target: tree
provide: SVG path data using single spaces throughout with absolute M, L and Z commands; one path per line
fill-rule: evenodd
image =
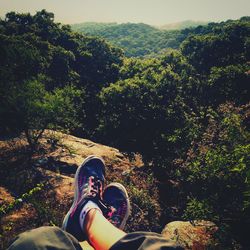
M 126 60 L 124 65 L 121 69 L 121 79 L 107 88 L 103 88 L 100 94 L 100 99 L 103 107 L 100 117 L 100 125 L 99 129 L 102 139 L 123 150 L 141 153 L 145 159 L 152 161 L 157 165 L 167 166 L 177 156 L 183 154 L 188 145 L 190 138 L 184 135 L 187 133 L 186 128 L 189 122 L 187 116 L 192 112 L 185 102 L 188 100 L 188 104 L 192 107 L 192 98 L 185 95 L 192 91 L 192 82 L 185 72 L 192 72 L 192 68 L 179 53 L 173 52 L 168 54 L 164 57 L 156 60 L 152 59 L 143 60 L 133 59 Z M 165 162 L 163 165 L 163 158 L 165 158 Z
M 38 141 L 46 128 L 63 128 L 65 129 L 79 126 L 77 119 L 77 112 L 79 108 L 77 99 L 83 94 L 73 86 L 67 86 L 62 89 L 56 89 L 51 92 L 46 91 L 43 83 L 42 82 L 42 75 L 39 79 L 27 80 L 20 86 L 12 86 L 9 88 L 8 95 L 5 96 L 4 105 L 0 109 L 0 117 L 4 117 L 5 127 L 9 128 L 10 124 L 20 132 L 24 132 L 31 149 L 34 150 Z
M 242 237 L 247 232 L 250 218 L 249 179 L 250 168 L 249 170 L 250 138 L 249 129 L 246 122 L 249 118 L 249 104 L 238 107 L 231 103 L 226 103 L 219 106 L 217 110 L 210 109 L 207 114 L 208 122 L 206 128 L 200 138 L 193 141 L 186 157 L 181 160 L 177 161 L 176 168 L 181 171 L 180 178 L 183 178 L 182 184 L 183 200 L 187 199 L 184 203 L 184 219 L 208 219 L 214 221 L 221 227 L 220 232 L 227 228 L 227 234 L 224 239 L 227 243 L 233 240 L 240 240 L 230 238 L 228 234 L 230 231 L 235 233 L 235 227 L 240 233 L 238 236 Z

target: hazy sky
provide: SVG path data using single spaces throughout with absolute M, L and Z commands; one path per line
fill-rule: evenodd
M 207 21 L 218 21 L 230 19 L 236 19 L 243 16 L 250 16 L 250 0 L 0 0 L 0 16 L 3 17 L 8 11 L 25 12 L 31 12 L 33 15 L 37 10 L 45 9 L 54 13 L 56 21 L 64 23 L 76 23 L 89 21 L 104 22 L 142 22 L 154 25 L 159 25 L 186 20 Z

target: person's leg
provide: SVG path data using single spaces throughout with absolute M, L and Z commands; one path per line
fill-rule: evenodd
M 124 236 L 124 233 L 116 228 L 123 228 L 129 215 L 130 207 L 128 196 L 125 188 L 121 184 L 113 183 L 106 187 L 104 193 L 102 194 L 102 189 L 104 182 L 105 166 L 102 159 L 94 156 L 89 156 L 78 169 L 75 176 L 75 194 L 74 201 L 70 209 L 66 215 L 63 222 L 63 231 L 58 228 L 47 227 L 43 227 L 20 234 L 13 244 L 11 249 L 38 249 L 36 248 L 47 249 L 47 246 L 53 247 L 57 249 L 58 242 L 70 244 L 67 240 L 67 237 L 75 239 L 74 243 L 78 246 L 78 241 L 85 239 L 92 238 L 88 241 L 93 245 L 98 245 L 107 248 L 122 237 Z M 104 194 L 105 202 L 109 205 L 104 205 L 102 201 L 102 196 Z M 102 232 L 110 232 L 108 235 Z M 106 219 L 102 214 L 104 212 Z M 60 248 L 64 250 L 63 245 Z M 68 245 L 66 248 L 71 249 Z M 112 224 L 116 225 L 115 228 Z
M 106 250 L 108 249 L 123 237 L 127 234 L 110 223 L 98 210 L 94 209 L 93 209 L 88 212 L 88 213 L 85 220 L 84 226 L 84 230 L 90 243 L 96 250 L 101 250 L 99 249 Z
M 91 243 L 99 241 L 103 243 L 107 240 L 107 245 L 111 246 L 110 241 L 113 236 L 112 244 L 125 235 L 119 229 L 112 225 L 113 222 L 118 228 L 123 228 L 129 215 L 130 207 L 128 196 L 125 188 L 120 184 L 115 183 L 111 184 L 103 191 L 105 176 L 105 164 L 102 158 L 91 156 L 87 158 L 78 169 L 75 175 L 75 195 L 73 203 L 65 217 L 63 222 L 62 229 L 73 235 L 79 241 L 89 240 L 88 236 L 92 237 Z M 112 237 L 104 237 L 102 239 L 100 232 L 105 236 L 110 229 L 113 234 L 108 234 Z M 97 235 L 97 241 L 93 241 L 94 235 Z M 106 202 L 102 199 L 105 198 Z
M 126 233 L 116 227 L 109 222 L 98 210 L 93 209 L 88 212 L 84 226 L 84 230 L 87 236 L 89 243 L 97 250 L 128 250 L 152 250 L 167 249 L 165 250 L 175 249 L 182 250 L 183 248 L 179 246 L 174 242 L 165 238 L 161 235 L 156 233 L 148 232 L 144 232 Z
M 51 227 L 45 226 L 47 227 L 41 227 L 36 229 L 30 230 L 20 234 L 13 242 L 8 249 L 9 250 L 45 250 L 52 250 L 50 249 L 59 250 L 82 250 L 82 249 L 79 243 L 73 236 L 68 233 L 57 227 Z
M 123 228 L 128 217 L 130 207 L 127 193 L 124 187 L 120 184 L 112 184 L 107 187 L 104 194 L 102 193 L 104 182 L 105 166 L 102 159 L 94 156 L 89 156 L 78 169 L 75 176 L 75 194 L 74 201 L 70 209 L 64 219 L 62 227 L 65 231 L 55 227 L 48 227 L 40 228 L 21 234 L 9 249 L 39 249 L 43 250 L 52 249 L 81 249 L 78 241 L 88 240 L 95 249 L 132 249 L 173 249 L 174 244 L 164 239 L 159 235 L 150 233 L 141 232 L 137 233 L 127 234 L 118 228 Z M 112 205 L 112 210 L 103 203 L 102 196 Z
M 75 194 L 74 201 L 64 220 L 62 228 L 66 231 L 74 235 L 79 241 L 88 240 L 91 245 L 96 249 L 109 249 L 113 246 L 123 247 L 123 249 L 149 249 L 148 243 L 153 241 L 152 236 L 141 232 L 139 237 L 129 234 L 127 234 L 119 229 L 124 227 L 129 214 L 130 207 L 127 193 L 125 188 L 120 184 L 113 184 L 108 186 L 103 193 L 104 182 L 105 178 L 105 165 L 104 160 L 95 156 L 89 156 L 78 169 L 75 176 Z M 156 234 L 155 237 L 157 243 L 159 236 L 163 243 L 163 247 L 170 248 L 175 245 Z M 110 204 L 113 209 L 110 210 L 103 202 L 104 198 Z
M 117 228 L 106 219 L 99 210 L 91 209 L 87 214 L 83 227 L 84 233 L 93 247 L 98 250 L 100 249 L 104 250 L 108 249 L 115 250 L 134 250 L 138 249 L 143 250 L 174 249 L 184 249 L 179 247 L 174 243 L 164 238 L 160 235 L 155 233 L 144 232 L 126 233 Z M 29 249 L 38 250 L 82 250 L 82 249 L 78 241 L 71 235 L 57 227 L 42 227 L 28 231 L 19 235 L 7 250 L 31 250 Z
M 133 250 L 184 250 L 184 248 L 180 246 L 175 242 L 166 238 L 159 234 L 151 232 L 132 232 L 134 233 L 129 233 L 119 240 L 113 245 L 111 246 L 110 250 L 128 250 L 126 249 Z
M 102 158 L 94 156 L 88 156 L 84 161 L 78 168 L 75 175 L 75 184 L 74 199 L 71 207 L 63 220 L 62 229 L 73 235 L 78 241 L 82 241 L 87 240 L 86 236 L 83 231 L 83 222 L 89 210 L 94 209 L 98 209 L 104 211 L 106 208 L 102 201 L 102 196 L 105 178 L 105 164 Z
M 88 240 L 92 246 L 96 249 L 109 249 L 112 245 L 126 234 L 120 230 L 124 229 L 127 220 L 130 213 L 130 203 L 128 195 L 126 189 L 122 184 L 113 182 L 108 185 L 105 189 L 103 193 L 103 201 L 109 206 L 113 208 L 110 211 L 105 217 L 97 210 L 90 210 L 86 217 L 84 225 L 84 231 L 86 232 Z M 117 231 L 117 228 L 122 229 Z

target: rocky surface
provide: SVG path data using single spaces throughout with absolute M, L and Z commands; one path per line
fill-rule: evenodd
M 177 242 L 180 245 L 186 249 L 201 250 L 210 248 L 215 249 L 216 247 L 216 243 L 214 239 L 214 234 L 218 229 L 216 225 L 209 221 L 200 220 L 202 221 L 175 221 L 168 223 L 162 231 L 162 235 L 167 238 Z
M 6 140 L 0 140 L 0 176 L 4 176 L 0 180 L 0 249 L 4 249 L 13 238 L 18 234 L 23 231 L 43 225 L 55 225 L 60 226 L 64 216 L 71 205 L 73 198 L 74 181 L 73 177 L 77 168 L 88 155 L 96 155 L 101 157 L 106 161 L 107 182 L 114 181 L 118 181 L 134 168 L 144 166 L 139 156 L 136 156 L 134 160 L 131 160 L 117 149 L 96 143 L 88 140 L 57 132 L 47 130 L 44 134 L 38 151 L 30 157 L 27 151 L 27 143 L 23 137 L 14 138 Z M 32 193 L 37 185 L 43 185 L 27 199 L 20 199 L 25 194 Z

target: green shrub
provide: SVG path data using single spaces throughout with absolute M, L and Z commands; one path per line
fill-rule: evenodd
M 214 214 L 211 206 L 208 200 L 202 200 L 200 201 L 195 198 L 190 198 L 187 203 L 186 208 L 184 211 L 183 218 L 187 220 L 202 220 L 206 219 L 209 220 L 214 219 Z

